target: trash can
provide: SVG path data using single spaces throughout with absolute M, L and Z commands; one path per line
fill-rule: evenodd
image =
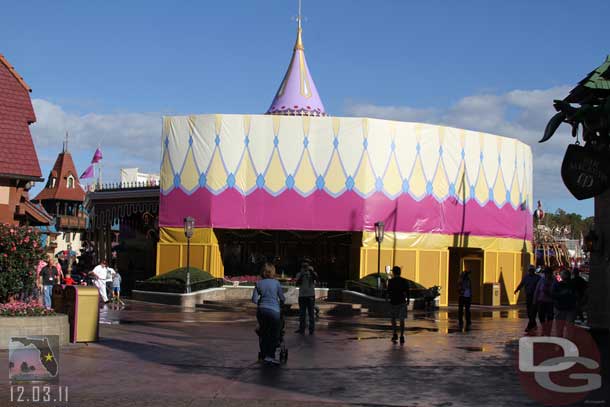
M 98 340 L 99 324 L 99 293 L 97 287 L 85 286 L 65 286 L 64 293 L 64 310 L 68 315 L 70 327 L 70 341 L 74 343 L 77 342 L 93 342 Z
M 500 283 L 485 283 L 483 293 L 483 304 L 493 306 L 501 306 L 501 296 Z

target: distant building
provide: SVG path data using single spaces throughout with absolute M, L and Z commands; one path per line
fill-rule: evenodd
M 34 123 L 36 119 L 29 94 L 31 90 L 22 78 L 0 53 L 0 222 L 12 224 L 47 225 L 51 222 L 51 218 L 43 208 L 30 202 L 28 192 L 35 182 L 43 180 L 36 151 L 30 134 L 29 125 Z
M 56 233 L 55 241 L 54 254 L 64 251 L 74 251 L 78 255 L 81 248 L 82 235 L 87 225 L 87 217 L 83 207 L 85 193 L 79 181 L 78 175 L 66 141 L 62 151 L 58 156 L 48 178 L 45 188 L 36 196 L 35 200 L 40 202 L 46 211 L 54 217 L 54 227 L 49 231 Z
M 120 181 L 123 185 L 131 183 L 135 183 L 139 185 L 158 185 L 160 178 L 159 174 L 152 174 L 140 172 L 138 168 L 121 168 L 121 174 Z

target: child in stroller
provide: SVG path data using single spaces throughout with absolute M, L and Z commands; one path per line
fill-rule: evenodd
M 279 359 L 281 363 L 286 364 L 288 357 L 288 350 L 285 343 L 284 339 L 285 333 L 285 317 L 289 310 L 291 306 L 283 303 L 280 306 L 280 332 L 277 346 L 276 353 L 279 348 Z M 262 339 L 260 329 L 260 325 L 257 325 L 255 331 L 259 338 L 259 345 L 258 360 L 259 362 L 263 360 L 262 343 Z

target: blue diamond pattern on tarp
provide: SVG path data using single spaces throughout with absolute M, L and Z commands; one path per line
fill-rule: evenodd
M 206 175 L 205 173 L 201 173 L 199 179 L 199 183 L 200 187 L 204 187 L 206 185 L 207 179 Z
M 180 188 L 180 174 L 175 174 L 174 179 L 174 187 L 178 188 L 179 186 Z
M 307 148 L 309 143 L 308 137 L 304 137 L 303 144 L 305 148 Z
M 396 145 L 394 140 L 392 140 L 391 147 L 391 151 L 395 151 Z
M 279 143 L 279 139 L 278 136 L 275 136 L 273 140 L 274 146 L 277 147 Z
M 426 193 L 429 195 L 431 195 L 433 191 L 433 186 L 431 181 L 427 181 L 426 186 Z
M 443 154 L 443 148 L 441 145 L 439 148 L 439 155 L 442 156 Z
M 230 173 L 227 178 L 227 184 L 229 188 L 233 188 L 233 187 L 235 184 L 235 176 L 231 173 Z
M 463 148 L 461 151 L 461 158 L 464 159 L 465 157 L 465 151 Z
M 375 184 L 376 191 L 378 191 L 378 192 L 383 190 L 383 181 L 381 177 L 377 177 Z
M 474 198 L 475 196 L 475 187 L 476 186 L 472 185 L 470 187 L 470 196 Z
M 248 136 L 246 136 L 244 140 L 244 144 L 247 146 L 248 146 L 250 141 Z
M 335 149 L 337 149 L 339 144 L 339 142 L 338 138 L 335 137 L 333 141 L 333 145 Z
M 263 175 L 261 174 L 260 173 L 257 177 L 256 182 L 257 187 L 259 188 L 263 188 L 265 184 L 265 179 Z
M 368 148 L 368 140 L 365 138 L 363 142 L 363 146 L 365 150 Z
M 488 198 L 489 201 L 493 201 L 494 199 L 494 193 L 493 188 L 490 187 L 489 190 L 488 195 L 489 193 Z
M 294 178 L 292 175 L 289 175 L 286 179 L 286 186 L 288 189 L 292 189 L 293 188 L 295 183 Z
M 165 139 L 165 147 L 167 148 L 169 144 L 169 140 L 167 136 Z
M 193 139 L 192 135 L 189 135 L 189 139 L 188 142 L 191 147 L 193 143 Z
M 454 196 L 456 192 L 455 189 L 455 185 L 454 183 L 450 183 L 449 188 L 449 194 L 450 196 Z
M 216 135 L 215 140 L 215 144 L 218 146 L 220 143 L 220 139 L 219 135 Z
M 409 183 L 407 179 L 404 179 L 402 185 L 402 190 L 404 193 L 408 193 L 409 189 Z
M 510 202 L 511 198 L 511 191 L 508 191 L 507 189 L 506 194 L 506 201 L 509 202 Z
M 320 174 L 317 178 L 316 183 L 316 188 L 320 190 L 324 188 L 325 182 L 324 177 L 321 175 Z
M 345 185 L 347 190 L 352 190 L 355 184 L 355 182 L 352 176 L 348 176 L 346 180 L 346 181 Z
M 484 156 L 483 152 L 480 152 L 480 161 L 482 162 L 484 158 Z
M 501 165 L 502 160 L 500 155 L 498 155 L 498 164 Z
M 420 153 L 421 149 L 421 146 L 419 142 L 416 144 L 416 149 L 417 153 Z

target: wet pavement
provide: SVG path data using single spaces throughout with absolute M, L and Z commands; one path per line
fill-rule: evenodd
M 103 309 L 101 317 L 100 342 L 91 344 L 72 344 L 61 349 L 61 384 L 70 386 L 71 405 L 86 406 L 114 405 L 119 406 L 291 406 L 312 405 L 491 406 L 537 406 L 521 389 L 515 367 L 515 350 L 526 322 L 524 310 L 513 308 L 498 310 L 481 307 L 473 310 L 473 325 L 469 332 L 460 332 L 457 327 L 455 310 L 450 308 L 438 311 L 410 313 L 407 323 L 407 340 L 404 346 L 391 344 L 388 320 L 361 315 L 345 317 L 321 315 L 315 336 L 292 334 L 298 323 L 296 317 L 287 317 L 286 340 L 289 351 L 288 363 L 280 367 L 266 367 L 257 362 L 258 340 L 254 332 L 256 324 L 254 307 L 244 304 L 231 304 L 209 307 L 186 312 L 177 307 L 130 302 L 123 310 Z M 0 406 L 10 405 L 8 380 L 5 375 L 0 391 Z M 7 366 L 8 353 L 0 350 L 0 366 Z

